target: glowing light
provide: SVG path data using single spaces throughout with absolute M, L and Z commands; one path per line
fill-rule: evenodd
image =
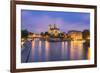
M 90 61 L 90 48 L 88 48 L 88 58 Z
M 83 46 L 82 41 L 72 41 L 71 43 L 70 50 L 71 54 L 70 52 L 71 56 L 71 59 L 82 59 L 83 55 L 83 47 L 82 49 Z
M 49 56 L 48 58 L 49 54 L 49 42 L 47 41 L 45 41 L 45 47 L 46 53 L 45 51 L 46 55 L 46 60 L 48 60 Z

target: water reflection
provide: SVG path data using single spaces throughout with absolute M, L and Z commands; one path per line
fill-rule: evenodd
M 73 60 L 79 60 L 83 59 L 83 42 L 81 41 L 71 41 L 70 44 L 70 59 Z
M 29 56 L 27 57 L 29 57 L 27 62 L 40 62 L 51 61 L 57 61 L 72 60 L 78 60 L 89 59 L 90 57 L 90 53 L 89 42 L 77 41 L 68 41 L 56 42 L 52 42 L 36 39 L 35 39 L 31 41 L 31 45 L 33 45 L 29 48 L 31 48 L 30 51 Z M 23 59 L 22 62 L 26 62 L 27 61 L 23 61 L 24 59 L 24 55 L 27 53 L 21 53 L 21 58 L 23 58 Z M 28 47 L 27 49 L 29 49 Z
M 45 49 L 46 53 L 45 51 L 46 55 L 45 54 L 46 57 L 46 61 L 50 60 L 49 59 L 49 42 L 47 41 L 45 41 Z

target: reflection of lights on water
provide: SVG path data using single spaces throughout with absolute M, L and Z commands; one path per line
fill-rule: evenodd
M 34 55 L 35 45 L 35 40 L 32 40 L 32 55 Z
M 41 41 L 39 41 L 39 48 L 41 48 L 42 44 L 41 46 Z
M 65 48 L 67 48 L 68 44 L 68 42 L 65 42 Z
M 48 49 L 49 47 L 49 42 L 47 41 L 45 41 L 45 48 Z
M 83 41 L 73 41 L 65 42 L 67 41 L 60 42 L 59 41 L 57 46 L 55 43 L 53 44 L 52 45 L 50 41 L 49 43 L 46 39 L 46 41 L 42 41 L 38 39 L 34 39 L 32 42 L 32 58 L 33 60 L 35 55 L 36 55 L 39 57 L 39 61 L 43 61 L 41 60 L 45 58 L 46 61 L 50 61 L 49 60 L 51 56 L 49 55 L 53 55 L 51 53 L 52 47 L 55 48 L 52 50 L 55 52 L 55 56 L 57 54 L 57 56 L 60 55 L 59 58 L 61 55 L 62 61 L 63 59 L 66 60 L 64 59 L 68 60 L 66 59 L 74 60 L 83 59 L 84 55 Z M 88 48 L 88 53 L 85 54 L 87 54 L 86 58 L 90 59 L 90 48 Z M 53 47 L 58 47 L 56 48 Z M 57 53 L 56 52 L 57 50 Z
M 39 54 L 41 54 L 41 49 L 42 43 L 43 42 L 39 41 Z
M 72 41 L 71 44 L 70 49 L 71 59 L 78 59 L 76 58 L 81 59 L 82 59 L 83 55 L 83 46 L 82 41 Z
M 90 48 L 88 46 L 88 58 L 90 61 Z
M 61 45 L 62 46 L 61 50 L 62 48 L 62 52 L 61 55 L 62 53 L 62 58 L 64 58 L 65 53 L 64 55 L 65 52 L 64 47 L 64 43 L 63 41 Z
M 42 42 L 43 41 L 39 40 L 38 47 L 39 57 L 39 61 L 41 61 L 41 58 L 42 54 L 41 56 L 42 52 Z
M 32 49 L 33 49 L 35 45 L 35 41 L 33 39 L 32 44 Z
M 49 42 L 47 41 L 45 41 L 45 48 L 46 60 L 48 60 L 49 56 L 48 58 L 49 54 Z
M 64 48 L 64 42 L 62 42 L 62 48 Z

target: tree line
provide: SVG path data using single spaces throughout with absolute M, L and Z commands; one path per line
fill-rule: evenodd
M 41 32 L 40 35 L 43 36 L 48 36 L 54 38 L 64 38 L 67 34 L 68 33 L 62 32 L 60 33 L 56 36 L 52 35 L 47 32 Z M 90 31 L 87 29 L 86 29 L 82 31 L 82 38 L 84 39 L 88 39 L 86 38 L 90 36 Z M 25 29 L 26 30 L 21 30 L 21 38 L 28 38 L 28 36 L 30 32 L 29 31 Z M 31 31 L 31 33 L 32 33 L 32 32 Z M 68 36 L 68 38 L 69 38 L 69 37 Z

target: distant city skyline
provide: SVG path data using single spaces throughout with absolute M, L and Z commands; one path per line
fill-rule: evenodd
M 21 10 L 21 28 L 22 30 L 25 29 L 29 31 L 30 32 L 32 32 L 39 33 L 48 31 L 48 27 L 51 23 L 52 26 L 52 24 L 56 24 L 57 26 L 60 30 L 60 31 L 65 32 L 67 33 L 68 31 L 73 30 L 82 31 L 86 29 L 90 29 L 90 13 L 74 12 L 62 12 L 58 11 L 60 12 L 56 11 L 47 11 L 31 10 Z

